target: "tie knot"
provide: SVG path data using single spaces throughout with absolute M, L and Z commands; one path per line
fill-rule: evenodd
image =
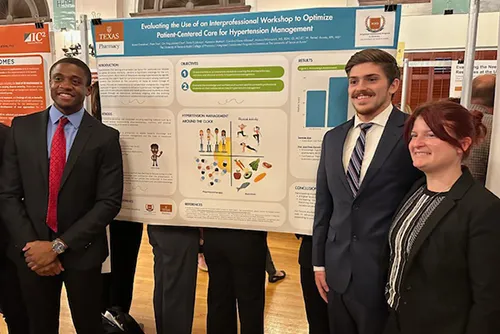
M 59 120 L 59 125 L 60 127 L 64 127 L 69 121 L 67 117 L 61 117 Z
M 370 128 L 372 127 L 373 123 L 361 123 L 359 126 L 361 130 L 365 132 Z

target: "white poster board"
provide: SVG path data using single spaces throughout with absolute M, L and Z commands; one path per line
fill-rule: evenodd
M 454 97 L 461 98 L 463 76 L 464 70 L 464 64 L 457 61 L 453 61 L 452 64 L 450 82 L 450 97 Z M 497 60 L 475 60 L 474 65 L 473 78 L 474 78 L 480 75 L 489 74 L 496 74 L 497 68 Z
M 323 136 L 330 129 L 346 121 L 353 115 L 347 93 L 348 82 L 344 65 L 354 53 L 365 48 L 382 48 L 395 55 L 397 46 L 400 20 L 400 5 L 394 12 L 385 12 L 383 6 L 358 8 L 316 8 L 299 10 L 237 14 L 106 20 L 93 27 L 100 87 L 103 123 L 120 130 L 124 160 L 124 199 L 119 219 L 154 224 L 216 227 L 287 232 L 310 234 L 314 215 L 315 193 L 315 180 Z

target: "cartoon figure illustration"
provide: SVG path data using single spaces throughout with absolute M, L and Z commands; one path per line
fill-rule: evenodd
M 211 130 L 209 128 L 206 130 L 207 146 L 207 152 L 212 152 L 211 140 L 212 138 Z
M 200 145 L 200 152 L 204 152 L 203 146 L 204 134 L 203 130 L 201 130 L 199 131 Z
M 215 151 L 216 153 L 219 152 L 219 137 L 218 139 L 219 129 L 217 128 L 216 127 L 214 131 L 215 133 Z
M 255 126 L 254 128 L 254 132 L 253 136 L 256 140 L 257 141 L 257 145 L 260 145 L 260 139 L 261 135 L 260 128 L 259 126 Z
M 252 150 L 250 151 L 256 152 L 258 151 L 254 148 L 248 145 L 247 146 L 245 142 L 243 142 L 240 144 L 242 147 L 242 151 L 244 154 L 245 150 L 245 149 Z
M 161 157 L 161 156 L 163 152 L 161 151 L 159 151 L 159 145 L 155 143 L 154 143 L 149 147 L 151 147 L 151 151 L 152 155 L 151 154 L 151 159 L 153 163 L 152 166 L 154 167 L 158 167 L 158 158 Z
M 244 124 L 242 123 L 237 127 L 241 130 L 237 132 L 237 137 L 241 136 L 240 135 L 240 133 L 243 137 L 247 137 L 247 135 L 245 135 L 244 130 L 247 126 Z
M 226 130 L 222 130 L 221 133 L 221 140 L 222 152 L 226 153 L 227 152 L 226 149 Z

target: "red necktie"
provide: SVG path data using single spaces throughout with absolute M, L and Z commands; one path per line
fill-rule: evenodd
M 58 194 L 64 169 L 66 162 L 66 140 L 64 130 L 64 126 L 68 123 L 68 119 L 65 117 L 61 117 L 54 135 L 52 141 L 50 155 L 49 178 L 49 194 L 47 215 L 46 222 L 50 229 L 57 233 L 57 212 Z

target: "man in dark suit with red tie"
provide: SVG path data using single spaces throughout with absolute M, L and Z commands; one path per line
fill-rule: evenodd
M 96 334 L 103 333 L 101 322 L 101 291 L 102 287 L 101 266 L 108 253 L 105 227 L 120 211 L 123 188 L 123 166 L 118 132 L 102 124 L 87 113 L 83 108 L 85 97 L 90 94 L 91 73 L 86 64 L 75 58 L 64 58 L 55 63 L 50 70 L 50 91 L 54 103 L 48 110 L 14 119 L 11 131 L 6 143 L 0 188 L 0 208 L 1 216 L 11 236 L 11 243 L 7 252 L 16 265 L 30 320 L 32 334 L 58 334 L 61 290 L 63 282 L 66 288 L 74 325 L 78 334 Z

